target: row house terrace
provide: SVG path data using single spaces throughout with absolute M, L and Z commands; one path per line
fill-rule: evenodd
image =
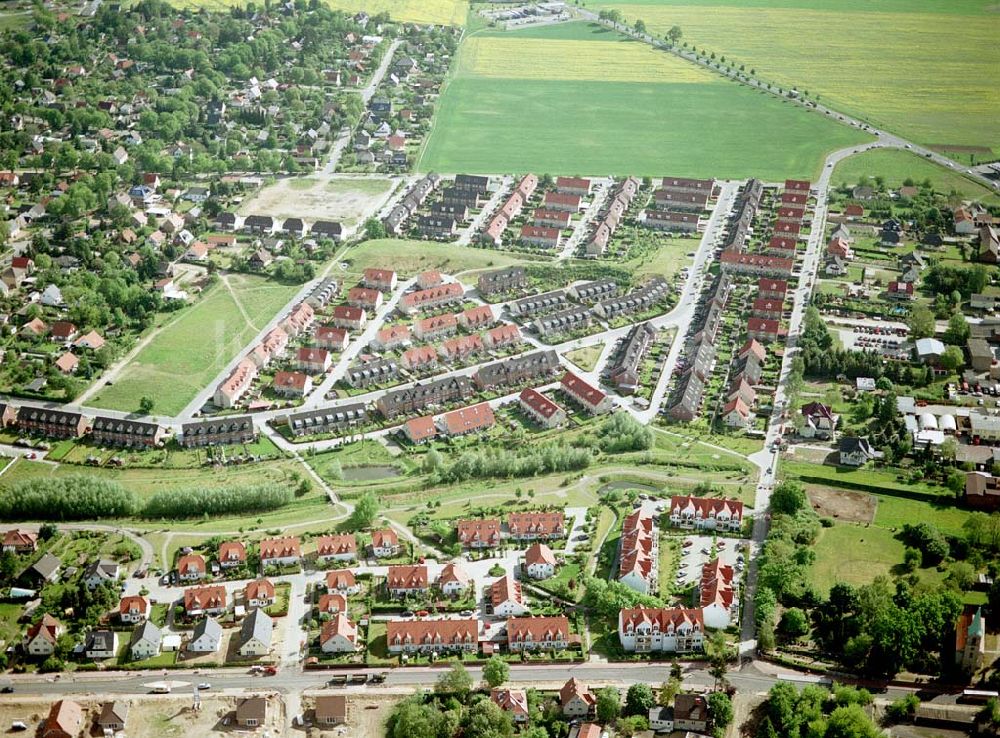
M 604 392 L 588 383 L 572 372 L 567 371 L 563 376 L 560 382 L 560 389 L 592 415 L 606 414 L 612 410 L 613 404 L 610 397 Z
M 737 532 L 741 529 L 743 518 L 743 503 L 739 500 L 724 498 L 710 498 L 686 496 L 672 496 L 670 506 L 670 522 L 675 527 Z
M 433 309 L 442 306 L 461 302 L 464 298 L 464 289 L 461 284 L 455 282 L 424 290 L 420 290 L 406 294 L 399 303 L 400 309 L 404 314 L 411 314 L 419 310 Z
M 559 359 L 555 351 L 541 351 L 496 362 L 482 366 L 475 372 L 474 379 L 478 387 L 484 390 L 499 387 L 513 386 L 550 375 L 560 367 Z
M 257 436 L 251 416 L 233 416 L 219 419 L 213 419 L 184 423 L 181 428 L 180 443 L 185 447 L 194 448 L 252 443 Z
M 519 400 L 520 407 L 539 424 L 546 428 L 555 428 L 566 422 L 567 414 L 565 410 L 545 395 L 533 388 L 526 388 L 520 393 Z
M 436 340 L 456 333 L 459 325 L 457 317 L 452 314 L 445 314 L 421 319 L 415 322 L 413 328 L 413 333 L 420 339 L 426 341 Z
M 252 359 L 246 358 L 239 362 L 227 378 L 218 386 L 214 395 L 214 405 L 224 409 L 235 407 L 238 402 L 250 389 L 258 374 L 258 367 Z
M 539 650 L 566 650 L 571 643 L 579 642 L 579 636 L 574 636 L 570 632 L 568 619 L 564 616 L 553 616 L 551 617 L 526 617 L 508 618 L 506 625 L 507 644 L 509 652 L 515 652 Z
M 485 351 L 485 346 L 482 337 L 474 334 L 475 335 L 461 336 L 444 341 L 441 345 L 441 355 L 450 361 L 461 361 L 473 356 L 477 355 Z
M 368 361 L 350 369 L 344 378 L 348 385 L 354 388 L 365 388 L 394 381 L 399 375 L 399 365 L 394 359 L 379 359 L 372 361 Z
M 457 524 L 457 534 L 458 542 L 463 546 L 469 548 L 492 548 L 498 546 L 501 541 L 501 524 L 499 519 L 482 519 L 478 520 L 460 520 Z
M 670 608 L 623 608 L 619 614 L 618 633 L 621 646 L 625 651 L 639 653 L 661 652 L 682 653 L 702 650 L 705 626 L 702 611 L 698 609 Z
M 408 596 L 425 594 L 429 589 L 429 579 L 428 570 L 425 565 L 395 565 L 388 567 L 385 585 L 390 596 L 394 598 L 404 598 Z
M 659 534 L 654 516 L 640 508 L 628 515 L 624 521 L 620 543 L 618 580 L 633 590 L 646 595 L 655 592 L 658 582 L 659 552 Z
M 528 276 L 524 267 L 516 266 L 484 273 L 479 276 L 477 284 L 479 293 L 484 297 L 496 294 L 519 290 L 528 286 Z
M 404 368 L 412 371 L 423 370 L 433 368 L 438 365 L 438 353 L 434 346 L 417 346 L 406 350 L 401 355 L 400 362 Z
M 519 346 L 522 342 L 522 338 L 519 327 L 513 324 L 504 324 L 486 331 L 483 335 L 484 344 L 489 348 L 494 349 Z
M 301 543 L 299 537 L 283 537 L 262 540 L 259 547 L 260 553 L 260 562 L 262 566 L 286 566 L 298 564 L 301 559 Z
M 551 540 L 565 537 L 567 533 L 565 526 L 565 517 L 563 512 L 528 512 L 510 513 L 507 519 L 508 535 L 515 540 Z
M 163 446 L 166 430 L 158 424 L 141 421 L 123 420 L 108 417 L 96 416 L 91 429 L 91 438 L 93 442 L 99 445 L 130 448 L 151 448 Z
M 90 420 L 82 414 L 66 411 L 22 406 L 17 410 L 16 425 L 19 431 L 24 434 L 35 434 L 57 439 L 74 438 L 79 438 L 86 432 Z
M 469 378 L 464 376 L 454 376 L 384 393 L 376 401 L 376 406 L 381 414 L 387 419 L 422 411 L 433 406 L 439 407 L 470 398 L 474 393 L 474 387 Z
M 479 622 L 475 619 L 437 619 L 435 620 L 390 620 L 387 624 L 387 644 L 389 652 L 393 654 L 408 653 L 450 652 L 455 651 L 474 653 L 479 650 Z
M 289 414 L 285 421 L 290 432 L 297 437 L 330 433 L 337 433 L 366 424 L 368 417 L 367 408 L 362 402 L 347 405 Z
M 496 422 L 492 407 L 486 402 L 466 407 L 443 414 L 438 422 L 439 429 L 446 435 L 450 437 L 457 437 L 486 430 L 494 426 Z

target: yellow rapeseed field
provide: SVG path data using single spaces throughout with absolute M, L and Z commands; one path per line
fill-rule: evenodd
M 468 0 L 323 0 L 332 9 L 354 13 L 363 10 L 371 14 L 388 12 L 393 20 L 412 23 L 461 26 L 465 24 L 469 4 Z M 171 0 L 175 5 L 191 7 L 204 7 L 212 9 L 220 9 L 234 5 L 246 5 L 246 0 Z
M 848 12 L 786 8 L 636 4 L 616 5 L 629 21 L 641 17 L 652 31 L 662 34 L 673 25 L 681 26 L 686 41 L 756 69 L 760 78 L 819 94 L 835 106 L 894 129 L 923 143 L 984 146 L 1000 151 L 1000 125 L 996 124 L 1000 101 L 997 71 L 1000 67 L 1000 15 L 977 16 L 911 12 Z
M 469 5 L 468 0 L 325 0 L 330 7 L 352 12 L 363 10 L 371 14 L 386 12 L 395 20 L 414 23 L 459 26 L 464 25 Z
M 603 41 L 472 36 L 464 42 L 460 56 L 461 71 L 465 74 L 491 78 L 542 80 L 695 83 L 713 82 L 716 78 L 711 73 L 663 52 L 659 52 L 644 44 Z

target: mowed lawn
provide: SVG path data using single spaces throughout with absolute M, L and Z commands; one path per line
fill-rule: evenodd
M 349 264 L 348 272 L 360 275 L 366 268 L 391 268 L 405 278 L 427 269 L 437 269 L 452 274 L 472 270 L 499 268 L 531 261 L 530 257 L 523 258 L 507 253 L 446 243 L 397 239 L 384 239 L 367 241 L 349 250 L 343 259 Z
M 661 35 L 674 25 L 681 26 L 684 42 L 755 69 L 759 78 L 821 96 L 822 101 L 926 144 L 990 149 L 1000 153 L 1000 127 L 996 123 L 996 112 L 1000 107 L 1000 87 L 996 83 L 1000 60 L 1000 15 L 994 0 L 684 0 L 601 0 L 598 5 L 618 8 L 630 23 L 641 17 L 652 32 Z
M 166 327 L 126 365 L 110 387 L 104 387 L 88 401 L 88 405 L 122 411 L 136 411 L 143 395 L 155 400 L 153 414 L 176 415 L 235 357 L 299 290 L 300 286 L 280 284 L 254 275 L 228 275 L 231 291 L 222 283 L 215 286 L 193 306 L 187 308 L 176 318 L 168 314 Z
M 1000 204 L 1000 198 L 988 189 L 952 170 L 942 167 L 908 151 L 897 149 L 872 149 L 845 159 L 836 166 L 831 180 L 836 184 L 855 185 L 863 178 L 883 177 L 887 187 L 894 188 L 903 185 L 905 180 L 911 179 L 919 185 L 928 179 L 937 191 L 944 193 L 959 192 L 963 198 L 978 199 L 988 203 Z
M 432 134 L 423 151 L 418 168 L 423 170 L 484 172 L 546 172 L 597 175 L 675 175 L 731 178 L 756 176 L 772 180 L 796 176 L 815 177 L 826 152 L 867 140 L 867 136 L 797 107 L 724 80 L 668 54 L 582 22 L 528 31 L 478 33 L 461 46 L 454 74 L 442 95 Z

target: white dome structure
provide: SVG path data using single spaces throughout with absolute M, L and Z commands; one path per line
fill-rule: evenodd
M 939 429 L 944 432 L 948 432 L 953 433 L 957 432 L 957 423 L 955 417 L 950 414 L 945 414 L 938 419 Z
M 938 430 L 938 423 L 936 417 L 930 413 L 922 413 L 919 418 L 919 425 L 921 430 Z

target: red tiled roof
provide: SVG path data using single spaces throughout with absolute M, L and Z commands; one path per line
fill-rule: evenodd
M 428 585 L 428 571 L 426 566 L 422 565 L 404 566 L 398 565 L 388 567 L 387 584 L 390 589 L 425 589 Z
M 437 430 L 433 416 L 424 416 L 411 419 L 405 423 L 405 427 L 407 435 L 412 441 L 416 442 L 437 436 Z
M 491 544 L 499 543 L 501 532 L 500 519 L 474 519 L 472 520 L 460 520 L 457 524 L 457 539 L 462 544 L 479 542 Z
M 558 405 L 540 392 L 533 388 L 527 388 L 521 392 L 519 397 L 521 401 L 528 406 L 542 417 L 547 419 L 551 417 L 561 409 Z
M 357 543 L 354 533 L 348 534 L 327 535 L 321 536 L 317 539 L 317 554 L 320 556 L 327 556 L 339 554 L 356 553 L 357 549 Z
M 568 370 L 561 380 L 561 385 L 564 391 L 588 406 L 595 407 L 601 403 L 608 396 L 604 392 L 594 387 L 573 373 Z
M 281 558 L 296 556 L 301 556 L 301 546 L 299 537 L 284 537 L 262 540 L 260 544 L 260 555 L 262 559 Z
M 448 434 L 453 435 L 491 427 L 495 424 L 495 417 L 491 406 L 486 402 L 466 407 L 444 414 L 442 419 Z

